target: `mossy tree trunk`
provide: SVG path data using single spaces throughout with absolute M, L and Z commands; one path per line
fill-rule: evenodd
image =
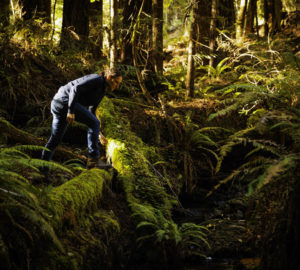
M 85 220 L 81 217 L 90 214 L 94 211 L 99 208 L 100 198 L 101 200 L 104 181 L 111 182 L 113 174 L 113 171 L 108 172 L 104 170 L 93 169 L 83 173 L 60 186 L 53 188 L 49 194 L 49 206 L 53 211 L 54 215 L 53 224 L 55 228 L 61 228 L 64 224 L 66 222 L 72 225 L 75 225 Z

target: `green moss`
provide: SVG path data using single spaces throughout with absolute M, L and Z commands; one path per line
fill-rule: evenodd
M 81 218 L 88 213 L 90 213 L 97 208 L 98 203 L 102 196 L 102 190 L 104 181 L 110 181 L 112 177 L 112 172 L 108 172 L 103 170 L 96 169 L 92 169 L 83 173 L 69 181 L 60 186 L 56 187 L 52 189 L 49 195 L 49 201 L 50 207 L 54 215 L 54 223 L 55 227 L 61 227 L 62 223 L 66 221 L 70 222 L 73 226 L 85 219 Z
M 94 219 L 94 223 L 95 225 L 100 227 L 100 231 L 102 232 L 102 236 L 107 244 L 109 243 L 109 239 L 114 237 L 120 233 L 120 225 L 113 212 L 104 210 L 101 209 L 95 213 L 93 217 Z
M 143 220 L 143 213 L 139 213 L 139 209 L 147 207 L 150 212 L 155 216 L 160 211 L 166 219 L 171 220 L 171 215 L 170 211 L 175 200 L 164 190 L 164 184 L 153 172 L 148 158 L 156 157 L 155 149 L 144 144 L 141 139 L 134 134 L 130 129 L 130 125 L 126 119 L 121 114 L 118 110 L 108 98 L 104 98 L 97 112 L 101 121 L 102 129 L 108 140 L 107 151 L 107 158 L 111 160 L 113 165 L 118 170 L 118 179 L 122 182 L 128 203 L 131 207 L 134 216 L 139 217 L 139 221 Z M 138 205 L 143 207 L 136 207 Z

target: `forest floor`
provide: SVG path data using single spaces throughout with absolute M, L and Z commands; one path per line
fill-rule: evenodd
M 205 225 L 209 228 L 208 240 L 210 247 L 203 251 L 204 255 L 200 260 L 197 256 L 189 256 L 185 263 L 185 269 L 208 269 L 213 270 L 224 269 L 255 269 L 259 264 L 260 260 L 256 244 L 260 241 L 260 235 L 253 232 L 247 223 L 251 210 L 251 202 L 247 196 L 248 183 L 237 179 L 219 188 L 207 196 L 212 191 L 217 180 L 215 176 L 199 172 L 196 179 L 197 185 L 190 193 L 181 186 L 177 194 L 180 205 L 172 212 L 174 221 L 178 224 L 189 222 Z M 0 74 L 0 88 L 5 89 L 1 94 L 1 115 L 9 120 L 17 127 L 45 140 L 49 134 L 51 118 L 49 112 L 49 104 L 58 87 L 74 77 L 92 69 L 89 65 L 85 66 L 78 58 L 76 66 L 83 64 L 83 68 L 79 71 L 64 63 L 64 58 L 56 58 L 55 63 L 41 55 L 37 56 L 35 51 L 25 50 L 22 46 L 14 44 L 7 45 L 3 43 L 0 47 L 0 59 L 4 67 Z M 193 115 L 193 120 L 195 124 L 201 125 L 204 118 L 219 107 L 218 101 L 210 98 L 199 98 L 192 101 L 175 101 L 165 104 L 166 108 L 165 112 L 159 109 L 136 105 L 133 110 L 131 106 L 122 105 L 121 110 L 129 120 L 132 131 L 147 144 L 160 148 L 162 153 L 166 153 L 174 147 L 168 138 L 179 136 L 182 131 L 180 125 L 173 126 L 172 132 L 166 128 L 165 122 L 166 115 L 185 115 L 187 111 L 191 111 Z M 130 216 L 124 196 L 117 186 L 112 185 L 105 188 L 103 203 L 103 208 L 107 211 L 113 211 L 121 222 L 121 241 L 124 245 L 124 251 L 130 244 L 130 240 L 135 230 L 130 220 Z M 67 131 L 63 144 L 74 152 L 81 155 L 85 155 L 85 130 L 80 126 L 75 125 Z M 63 173 L 54 173 L 49 176 L 53 186 L 58 186 L 70 180 L 71 176 Z M 0 145 L 15 145 L 21 143 L 15 139 L 0 135 Z M 182 174 L 183 166 L 177 168 L 173 166 L 171 171 L 166 172 L 173 179 Z M 239 153 L 227 159 L 228 170 L 233 167 L 232 163 L 239 162 L 240 157 Z M 294 44 L 299 38 L 298 28 L 295 28 L 294 32 L 284 33 L 293 36 Z M 226 169 L 219 175 L 218 179 L 224 178 L 229 175 Z M 32 183 L 40 188 L 47 186 L 43 183 Z M 75 237 L 73 242 L 66 242 L 65 245 L 76 245 Z M 56 161 L 63 163 L 69 159 L 60 158 Z M 74 58 L 67 60 L 71 63 Z M 104 153 L 102 148 L 103 159 L 105 159 Z M 118 104 L 117 97 L 114 103 Z M 135 101 L 140 103 L 140 98 Z M 177 153 L 182 150 L 178 148 Z M 76 250 L 76 246 L 71 247 Z

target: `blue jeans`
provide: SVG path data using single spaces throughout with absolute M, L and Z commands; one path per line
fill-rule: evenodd
M 68 109 L 68 105 L 52 100 L 51 105 L 51 112 L 53 116 L 51 136 L 45 147 L 50 150 L 43 150 L 41 158 L 49 162 L 52 158 L 56 148 L 58 146 L 62 139 L 67 127 L 67 122 L 66 118 Z M 99 134 L 100 130 L 100 122 L 95 115 L 83 106 L 78 103 L 75 103 L 74 111 L 75 115 L 75 120 L 84 124 L 88 126 L 87 140 L 88 144 L 88 156 L 94 158 L 99 158 L 98 139 Z

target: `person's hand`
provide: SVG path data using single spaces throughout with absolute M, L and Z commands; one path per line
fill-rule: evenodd
M 107 144 L 108 142 L 104 135 L 100 132 L 99 135 L 99 139 L 102 146 L 103 144 L 103 146 Z
M 73 124 L 73 123 L 75 119 L 75 114 L 68 113 L 67 116 L 67 120 L 69 124 Z

